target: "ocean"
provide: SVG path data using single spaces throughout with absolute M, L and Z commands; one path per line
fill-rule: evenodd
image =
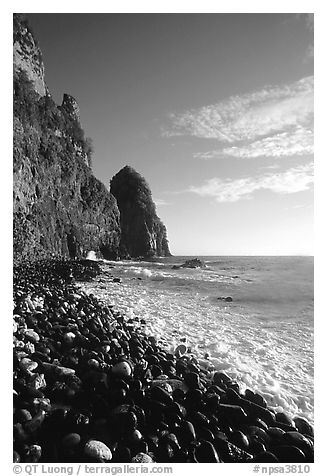
M 268 405 L 278 411 L 283 411 L 292 416 L 303 416 L 313 423 L 313 399 L 314 395 L 313 372 L 313 322 L 314 300 L 313 257 L 232 257 L 206 256 L 201 258 L 207 267 L 194 269 L 185 268 L 173 269 L 173 265 L 178 265 L 193 257 L 179 257 L 161 258 L 154 262 L 137 261 L 101 262 L 103 273 L 93 282 L 83 284 L 83 289 L 94 294 L 124 313 L 147 333 L 156 336 L 162 345 L 173 351 L 182 339 L 204 367 L 212 366 L 217 370 L 225 372 L 239 383 L 242 391 L 248 388 L 258 392 L 266 398 Z M 122 278 L 120 283 L 113 283 L 110 275 Z M 231 297 L 233 301 L 225 302 L 224 297 Z

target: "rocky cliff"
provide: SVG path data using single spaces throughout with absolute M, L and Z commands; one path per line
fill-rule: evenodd
M 115 175 L 111 181 L 110 191 L 116 198 L 120 212 L 121 232 L 120 252 L 122 256 L 128 257 L 170 256 L 166 228 L 157 215 L 155 205 L 153 201 L 150 189 L 145 179 L 130 166 L 126 166 Z
M 13 147 L 14 183 L 14 259 L 34 259 L 56 255 L 64 257 L 83 257 L 92 249 L 107 259 L 115 259 L 121 256 L 165 256 L 169 254 L 166 230 L 156 214 L 150 191 L 144 180 L 133 170 L 125 167 L 112 181 L 112 195 L 101 182 L 94 177 L 90 166 L 92 149 L 90 141 L 85 137 L 81 124 L 78 104 L 72 96 L 64 93 L 62 105 L 56 106 L 45 83 L 42 55 L 33 34 L 23 16 L 14 14 L 14 143 Z
M 83 256 L 91 249 L 101 253 L 106 258 L 116 258 L 119 252 L 120 232 L 120 218 L 116 200 L 101 182 L 94 177 L 89 166 L 91 152 L 90 143 L 85 137 L 80 122 L 78 104 L 72 96 L 65 94 L 61 106 L 56 106 L 44 82 L 44 67 L 41 53 L 27 24 L 20 15 L 14 15 L 14 255 L 15 259 L 37 258 L 52 255 L 76 257 Z

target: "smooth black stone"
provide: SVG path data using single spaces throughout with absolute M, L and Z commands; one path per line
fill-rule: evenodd
M 196 436 L 194 427 L 192 423 L 190 421 L 184 420 L 180 426 L 180 427 L 176 429 L 176 435 L 178 439 L 182 446 L 187 445 L 188 445 L 196 440 Z
M 204 440 L 202 440 L 199 446 L 195 448 L 195 456 L 196 460 L 200 463 L 219 463 L 220 461 L 219 457 L 216 450 L 214 446 L 211 442 Z
M 172 396 L 175 401 L 181 403 L 183 402 L 186 395 L 186 391 L 185 393 L 182 389 L 176 388 L 177 389 L 173 390 Z
M 119 444 L 113 454 L 113 457 L 111 461 L 115 463 L 127 463 L 131 462 L 132 457 L 130 448 L 126 446 Z
M 238 424 L 241 424 L 247 422 L 247 415 L 245 411 L 238 405 L 234 405 L 220 404 L 217 411 L 219 417 L 226 417 L 232 421 Z
M 237 431 L 233 431 L 229 436 L 229 441 L 234 444 L 238 447 L 244 450 L 248 451 L 249 445 L 249 441 L 246 435 L 240 431 L 236 430 Z
M 288 445 L 280 445 L 282 446 L 278 446 L 274 447 L 273 452 L 276 456 L 277 457 L 279 462 L 282 463 L 301 463 L 306 462 L 306 457 L 304 453 L 298 448 L 294 446 Z
M 288 416 L 284 413 L 280 412 L 277 412 L 275 416 L 277 422 L 286 424 L 287 425 L 291 426 L 295 426 L 293 420 Z
M 174 450 L 171 445 L 167 443 L 164 443 L 159 446 L 156 449 L 154 453 L 155 461 L 159 463 L 171 462 L 175 454 Z
M 197 440 L 205 440 L 209 442 L 213 443 L 215 439 L 215 437 L 212 431 L 208 428 L 203 427 L 199 427 L 196 431 L 196 434 Z
M 293 420 L 295 425 L 299 432 L 305 435 L 313 436 L 313 429 L 311 425 L 304 419 L 300 417 L 295 417 Z
M 213 382 L 214 384 L 219 386 L 221 383 L 226 384 L 230 382 L 231 380 L 231 378 L 222 372 L 215 372 L 215 373 L 213 376 Z
M 267 451 L 262 451 L 254 456 L 251 462 L 252 463 L 278 463 L 280 462 L 276 456 L 272 453 Z
M 256 455 L 258 454 L 266 451 L 266 447 L 262 440 L 257 437 L 258 436 L 252 435 L 249 439 L 249 446 L 247 450 L 250 453 L 254 455 Z
M 313 447 L 312 442 L 300 433 L 295 431 L 293 432 L 287 432 L 283 435 L 282 440 L 282 444 L 290 445 L 295 446 L 301 450 L 305 454 L 307 458 L 313 458 Z
M 205 397 L 205 405 L 209 412 L 216 412 L 218 408 L 220 402 L 220 398 L 218 394 L 207 394 Z
M 271 440 L 271 439 L 267 432 L 261 428 L 256 426 L 248 426 L 247 430 L 246 430 L 248 435 L 254 435 L 266 445 L 269 445 Z
M 199 376 L 197 373 L 193 372 L 189 372 L 185 374 L 184 380 L 186 385 L 191 389 L 199 389 L 200 387 L 200 381 Z

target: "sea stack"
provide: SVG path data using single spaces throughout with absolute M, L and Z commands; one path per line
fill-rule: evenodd
M 151 191 L 145 179 L 130 166 L 126 166 L 115 175 L 111 181 L 110 191 L 116 198 L 120 213 L 121 233 L 120 252 L 123 257 L 139 257 L 170 256 L 166 228 L 157 215 L 154 200 L 153 202 Z

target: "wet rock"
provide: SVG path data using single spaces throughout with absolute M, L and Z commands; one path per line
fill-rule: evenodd
M 218 411 L 217 410 L 218 416 L 227 416 L 231 421 L 236 423 L 237 424 L 242 424 L 247 422 L 247 414 L 243 409 L 243 408 L 238 405 L 219 404 Z
M 193 258 L 184 262 L 182 265 L 174 265 L 172 269 L 185 268 L 205 268 L 207 267 L 203 261 L 197 258 Z
M 195 389 L 202 388 L 202 386 L 200 382 L 200 378 L 198 373 L 192 372 L 190 372 L 185 375 L 184 380 L 185 384 L 191 389 Z
M 272 453 L 268 451 L 262 451 L 254 456 L 251 462 L 252 463 L 278 463 L 279 461 L 277 457 Z
M 277 412 L 275 416 L 277 422 L 279 422 L 287 425 L 292 426 L 294 427 L 295 425 L 291 417 L 282 412 Z
M 183 445 L 188 445 L 196 440 L 195 430 L 193 425 L 190 421 L 184 420 L 181 424 L 179 428 L 176 429 L 176 434 L 178 438 L 178 441 Z
M 181 344 L 177 346 L 175 350 L 175 354 L 177 358 L 179 358 L 185 354 L 187 350 L 187 347 L 183 344 Z
M 171 395 L 163 388 L 160 386 L 154 386 L 151 390 L 151 396 L 153 399 L 163 403 L 163 404 L 168 405 L 172 405 L 173 401 L 173 399 Z
M 280 445 L 282 446 L 277 446 L 273 448 L 273 453 L 277 458 L 280 463 L 302 463 L 306 461 L 306 457 L 304 453 L 300 449 L 295 446 L 287 445 Z
M 295 417 L 293 420 L 295 425 L 299 432 L 305 435 L 313 436 L 313 429 L 309 422 L 304 418 L 300 417 Z
M 252 436 L 248 436 L 249 445 L 247 449 L 248 452 L 254 455 L 256 455 L 258 454 L 266 451 L 266 447 L 263 441 L 259 437 L 255 435 L 250 435 Z
M 267 434 L 273 439 L 277 441 L 280 441 L 285 433 L 285 431 L 280 428 L 276 427 L 268 427 L 268 429 L 266 431 Z
M 268 433 L 263 429 L 259 427 L 255 426 L 248 426 L 246 429 L 248 435 L 253 435 L 255 436 L 263 442 L 264 444 L 269 446 L 271 439 Z
M 196 447 L 194 455 L 197 462 L 202 463 L 219 463 L 221 462 L 214 446 L 212 443 L 204 440 L 200 442 L 199 446 Z
M 232 432 L 229 437 L 230 442 L 234 444 L 238 447 L 242 449 L 247 451 L 250 445 L 249 440 L 245 434 L 240 431 L 236 430 Z
M 307 458 L 309 458 L 313 459 L 313 447 L 311 441 L 299 432 L 294 431 L 292 432 L 285 432 L 282 438 L 283 444 L 294 446 L 295 446 L 301 450 L 305 454 Z
M 229 383 L 230 381 L 231 383 L 231 378 L 222 372 L 215 372 L 213 376 L 213 382 L 214 384 L 219 386 L 222 384 L 224 385 Z
M 242 407 L 246 412 L 249 416 L 251 418 L 255 421 L 255 420 L 259 419 L 266 423 L 269 426 L 274 426 L 275 422 L 275 415 L 270 411 L 262 406 L 252 402 L 244 398 L 240 398 L 238 401 L 238 405 Z

